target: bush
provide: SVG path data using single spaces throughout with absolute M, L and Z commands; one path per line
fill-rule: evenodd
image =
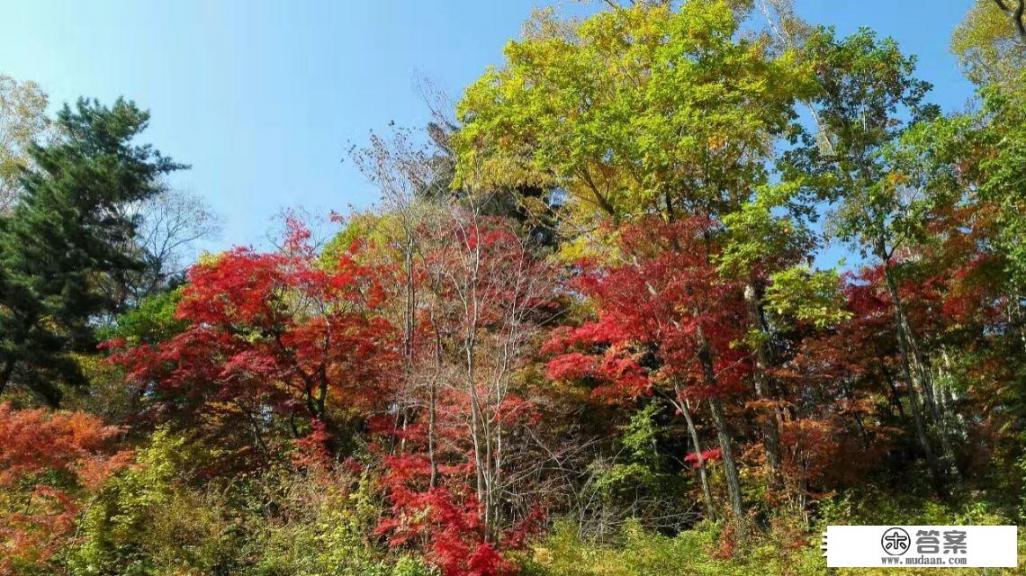
M 685 576 L 799 576 L 828 575 L 819 546 L 820 535 L 827 525 L 930 524 L 1014 524 L 1013 520 L 997 506 L 986 500 L 975 497 L 949 503 L 906 495 L 882 494 L 872 489 L 861 489 L 820 501 L 820 519 L 813 527 L 805 527 L 798 518 L 782 515 L 771 518 L 767 529 L 753 529 L 738 543 L 721 524 L 705 522 L 672 537 L 645 530 L 636 522 L 628 523 L 614 542 L 602 543 L 585 538 L 576 524 L 565 521 L 557 522 L 552 532 L 533 547 L 526 561 L 526 574 L 533 576 L 644 576 L 680 575 Z M 894 570 L 840 569 L 833 572 L 839 576 L 886 576 Z M 901 574 L 929 576 L 958 575 L 966 571 L 930 568 L 921 571 L 905 569 Z M 1021 568 L 992 571 L 995 576 L 1021 573 Z M 1026 558 L 1026 535 L 1020 534 L 1020 558 Z
M 277 492 L 279 496 L 274 516 L 262 520 L 253 535 L 251 549 L 255 561 L 250 573 L 256 576 L 387 576 L 393 572 L 383 556 L 369 540 L 376 515 L 365 489 L 366 481 L 354 492 L 349 492 L 346 480 L 327 482 L 312 482 L 306 477 L 285 475 L 279 478 L 264 480 L 276 486 L 264 486 Z
M 124 471 L 108 482 L 86 508 L 79 522 L 79 543 L 67 552 L 67 564 L 70 574 L 77 576 L 167 576 L 235 574 L 237 564 L 234 552 L 239 546 L 237 525 L 231 519 L 216 490 L 199 491 L 183 482 L 185 466 L 190 450 L 185 441 L 159 430 L 139 454 L 136 466 Z
M 193 470 L 207 450 L 161 429 L 138 454 L 136 465 L 112 477 L 87 504 L 78 521 L 78 537 L 62 555 L 61 562 L 70 576 L 437 576 L 421 558 L 390 555 L 373 532 L 381 511 L 372 491 L 372 480 L 328 467 L 301 469 L 286 465 L 274 466 L 263 473 L 224 480 L 201 479 Z

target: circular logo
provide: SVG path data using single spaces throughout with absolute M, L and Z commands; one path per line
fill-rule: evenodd
M 885 531 L 881 539 L 881 545 L 885 553 L 894 556 L 900 556 L 907 552 L 911 545 L 911 540 L 909 535 L 904 529 L 897 527 L 892 527 Z

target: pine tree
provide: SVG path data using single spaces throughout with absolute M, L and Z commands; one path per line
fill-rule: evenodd
M 161 191 L 162 176 L 182 167 L 149 146 L 135 144 L 132 140 L 146 128 L 150 114 L 119 98 L 110 108 L 82 98 L 73 109 L 66 105 L 56 116 L 63 139 L 47 147 L 35 146 L 30 151 L 32 168 L 22 174 L 23 194 L 11 212 L 0 220 L 0 393 L 12 382 L 29 390 L 53 405 L 60 400 L 60 385 L 78 386 L 85 382 L 72 353 L 95 350 L 94 330 L 97 318 L 117 308 L 101 288 L 105 282 L 115 281 L 143 265 L 130 251 L 137 224 L 128 207 Z

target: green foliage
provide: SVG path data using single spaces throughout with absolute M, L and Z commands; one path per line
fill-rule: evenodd
M 423 559 L 408 555 L 402 555 L 395 563 L 392 568 L 391 576 L 438 576 L 437 571 L 427 565 Z
M 0 74 L 0 215 L 6 212 L 14 203 L 22 191 L 19 179 L 22 173 L 30 164 L 29 149 L 36 144 L 42 144 L 50 127 L 50 122 L 46 115 L 48 96 L 33 82 L 20 83 L 8 76 Z
M 630 461 L 647 464 L 653 467 L 658 466 L 658 452 L 656 448 L 658 429 L 653 419 L 660 408 L 654 403 L 646 406 L 634 414 L 629 422 L 624 428 L 621 443 L 628 453 Z
M 984 91 L 985 100 L 984 114 L 992 117 L 994 121 L 979 132 L 977 142 L 985 145 L 994 152 L 982 157 L 980 164 L 983 182 L 979 192 L 983 198 L 994 203 L 998 209 L 997 217 L 999 246 L 1005 254 L 1009 274 L 1021 293 L 1026 286 L 1026 201 L 1022 192 L 1022 175 L 1026 169 L 1026 94 L 1011 94 L 995 88 Z M 1020 69 L 1018 79 L 1026 78 L 1026 73 Z
M 561 189 L 568 194 L 568 219 L 574 226 L 598 218 L 619 221 L 655 212 L 670 217 L 692 214 L 713 215 L 729 212 L 748 195 L 751 184 L 766 178 L 760 151 L 791 128 L 794 98 L 810 90 L 809 69 L 790 52 L 771 58 L 760 44 L 740 38 L 738 16 L 726 1 L 693 0 L 674 10 L 669 4 L 637 2 L 628 8 L 600 12 L 578 24 L 560 22 L 547 12 L 538 15 L 525 39 L 507 44 L 505 68 L 490 70 L 467 89 L 457 109 L 464 126 L 452 139 L 457 155 L 456 185 L 485 191 L 506 187 L 529 186 Z M 575 233 L 578 244 L 588 238 Z
M 924 525 L 939 524 L 976 524 L 985 525 L 1014 523 L 1002 509 L 983 499 L 971 497 L 946 502 L 932 498 L 925 498 L 904 492 L 885 490 L 870 483 L 862 487 L 841 494 L 821 502 L 820 521 L 823 525 L 832 524 L 856 524 L 877 525 L 899 523 Z
M 329 269 L 337 266 L 339 258 L 355 247 L 356 243 L 379 242 L 384 241 L 386 236 L 378 231 L 383 227 L 387 227 L 393 223 L 394 218 L 367 213 L 353 215 L 346 222 L 344 228 L 329 241 L 321 251 L 320 260 L 323 266 Z
M 234 567 L 239 559 L 234 557 L 239 545 L 235 525 L 229 519 L 217 492 L 195 490 L 182 483 L 188 476 L 190 453 L 195 451 L 184 440 L 159 430 L 151 438 L 148 446 L 139 451 L 137 465 L 119 474 L 103 488 L 86 509 L 79 524 L 80 544 L 67 552 L 67 565 L 72 576 L 135 575 L 172 576 L 182 574 L 235 574 Z
M 114 325 L 101 332 L 101 337 L 105 339 L 119 338 L 134 346 L 142 344 L 153 344 L 168 340 L 183 330 L 186 326 L 185 322 L 176 318 L 176 309 L 181 297 L 181 289 L 177 289 L 152 295 L 143 299 L 133 308 L 117 317 Z
M 651 576 L 669 574 L 689 576 L 761 576 L 772 574 L 799 576 L 824 574 L 822 554 L 811 545 L 788 549 L 786 544 L 775 540 L 772 535 L 758 535 L 746 544 L 746 554 L 725 559 L 723 552 L 724 531 L 719 524 L 706 523 L 672 537 L 644 530 L 638 524 L 628 524 L 614 544 L 602 544 L 583 539 L 572 522 L 558 522 L 550 536 L 534 548 L 527 574 L 541 576 Z
M 651 402 L 635 412 L 621 429 L 616 454 L 598 458 L 588 465 L 589 480 L 584 488 L 586 493 L 595 494 L 595 508 L 586 510 L 592 516 L 587 523 L 589 532 L 607 533 L 625 520 L 632 519 L 649 529 L 677 530 L 695 520 L 692 508 L 695 486 L 689 473 L 676 468 L 664 445 L 668 428 L 659 422 L 663 405 L 658 402 Z
M 101 315 L 116 312 L 117 301 L 101 288 L 108 283 L 117 284 L 127 273 L 144 265 L 129 253 L 138 222 L 127 214 L 127 208 L 160 192 L 162 176 L 181 167 L 148 146 L 133 143 L 148 123 L 148 113 L 121 99 L 109 108 L 83 98 L 74 109 L 66 106 L 55 120 L 65 138 L 46 147 L 34 146 L 30 149 L 31 165 L 21 176 L 23 191 L 10 214 L 0 217 L 0 392 L 12 381 L 54 405 L 60 398 L 58 384 L 81 385 L 86 380 L 70 353 L 95 351 L 94 321 Z
M 828 525 L 883 525 L 888 524 L 937 525 L 1006 525 L 1016 523 L 1002 506 L 993 504 L 978 494 L 971 494 L 948 501 L 921 498 L 899 490 L 887 490 L 869 484 L 820 502 L 820 519 L 817 529 L 824 529 Z M 958 576 L 965 573 L 965 569 L 932 569 L 902 569 L 903 573 L 919 576 L 943 575 Z M 1020 532 L 1018 547 L 1021 567 L 1009 569 L 992 569 L 988 573 L 997 576 L 1010 576 L 1021 573 L 1023 552 L 1026 548 L 1026 539 Z M 886 576 L 894 571 L 889 569 L 843 569 L 836 572 L 843 576 Z
M 836 270 L 813 270 L 804 266 L 794 266 L 771 275 L 771 282 L 766 291 L 765 301 L 769 310 L 786 323 L 791 319 L 810 324 L 821 330 L 851 318 L 851 312 L 844 308 L 844 298 L 840 291 L 841 281 Z
M 282 509 L 252 536 L 250 547 L 256 562 L 248 573 L 257 576 L 382 576 L 406 574 L 419 575 L 428 573 L 425 566 L 410 558 L 402 559 L 393 567 L 383 553 L 372 545 L 371 536 L 379 513 L 368 478 L 360 479 L 353 491 L 344 478 L 330 477 L 330 482 L 313 482 L 293 476 L 276 477 L 272 473 L 269 486 L 278 496 Z
M 378 547 L 373 531 L 381 512 L 369 477 L 355 478 L 326 470 L 311 470 L 306 475 L 290 467 L 274 466 L 259 475 L 240 476 L 231 482 L 199 482 L 199 464 L 204 461 L 211 448 L 193 444 L 164 430 L 158 430 L 138 453 L 136 465 L 124 471 L 108 482 L 83 511 L 76 545 L 61 556 L 71 576 L 174 576 L 185 575 L 304 576 L 435 576 L 422 559 L 406 556 L 393 557 Z
M 931 85 L 914 77 L 915 59 L 904 55 L 892 39 L 879 40 L 871 30 L 863 29 L 854 35 L 838 40 L 830 30 L 821 30 L 810 38 L 805 49 L 806 58 L 816 63 L 821 90 L 814 100 L 825 142 L 806 140 L 804 170 L 812 176 L 809 181 L 826 198 L 839 201 L 833 220 L 835 235 L 863 251 L 885 260 L 889 258 L 896 245 L 906 240 L 920 223 L 921 205 L 915 192 L 917 174 L 900 166 L 899 139 L 920 122 L 937 117 L 938 109 L 923 102 Z
M 725 215 L 723 221 L 727 238 L 723 251 L 718 257 L 718 269 L 726 275 L 746 279 L 767 268 L 771 271 L 799 260 L 812 250 L 815 244 L 814 233 L 805 225 L 804 218 L 808 212 L 807 206 L 798 199 L 803 187 L 798 183 L 793 182 L 759 187 L 752 198 L 742 204 L 740 208 Z
M 123 369 L 110 363 L 105 355 L 81 353 L 74 356 L 80 370 L 88 381 L 88 387 L 62 388 L 62 405 L 68 408 L 82 410 L 103 416 L 105 421 L 118 423 L 127 422 L 139 409 L 138 387 L 126 385 Z M 134 307 L 118 316 L 112 324 L 100 327 L 97 331 L 98 338 L 104 340 L 122 339 L 126 345 L 136 346 L 156 343 L 168 340 L 185 328 L 185 323 L 175 318 L 176 307 L 180 298 L 180 290 L 160 292 L 144 298 Z
M 1026 45 L 1019 39 L 1011 18 L 1002 11 L 994 0 L 975 0 L 974 5 L 953 33 L 951 44 L 952 51 L 956 54 L 968 78 L 980 85 L 999 86 L 1004 89 L 1022 91 L 1021 84 L 1018 79 L 1026 52 Z
M 557 522 L 548 536 L 531 549 L 525 572 L 529 576 L 658 576 L 666 574 L 693 576 L 764 576 L 768 574 L 788 576 L 824 576 L 829 574 L 819 547 L 819 535 L 826 525 L 947 524 L 1001 525 L 1015 523 L 998 509 L 975 497 L 948 503 L 873 489 L 868 487 L 821 501 L 821 518 L 815 526 L 807 527 L 783 513 L 770 519 L 769 528 L 749 533 L 743 545 L 733 549 L 731 534 L 718 524 L 705 522 L 672 537 L 645 530 L 636 523 L 628 523 L 612 543 L 584 539 L 575 523 L 564 520 Z M 873 576 L 890 574 L 891 570 L 839 569 L 835 573 L 846 576 Z M 903 573 L 926 576 L 935 574 L 956 576 L 965 570 L 905 569 Z M 995 575 L 1016 574 L 1016 569 L 994 570 Z M 1020 556 L 1026 544 L 1026 539 L 1020 535 Z
M 656 486 L 660 473 L 660 455 L 656 446 L 658 430 L 653 418 L 660 407 L 653 402 L 635 413 L 624 428 L 620 440 L 623 450 L 621 458 L 607 469 L 602 471 L 596 481 L 597 487 L 606 495 L 623 491 L 635 491 L 639 489 L 652 489 Z

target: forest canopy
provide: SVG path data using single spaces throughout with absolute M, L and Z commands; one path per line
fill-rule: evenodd
M 933 89 L 898 43 L 865 28 L 846 36 L 801 20 L 788 0 L 606 1 L 581 19 L 539 10 L 504 48 L 500 65 L 481 71 L 452 107 L 432 102 L 427 126 L 377 131 L 350 156 L 381 197 L 377 208 L 332 215 L 333 237 L 321 243 L 298 212 L 285 215 L 283 235 L 272 248 L 237 247 L 192 259 L 191 247 L 218 227 L 203 201 L 170 186 L 169 174 L 189 168 L 146 142 L 149 112 L 126 98 L 107 104 L 84 98 L 49 115 L 45 87 L 0 75 L 0 575 L 245 575 L 540 576 L 690 574 L 827 574 L 818 543 L 826 524 L 1016 524 L 1026 516 L 1026 48 L 1023 5 L 1017 0 L 977 0 L 951 35 L 951 48 L 977 93 L 965 111 L 945 112 L 931 100 Z M 831 267 L 823 256 L 840 245 L 851 258 Z

